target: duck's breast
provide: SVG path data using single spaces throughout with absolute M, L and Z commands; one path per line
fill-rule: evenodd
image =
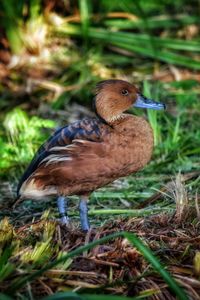
M 128 115 L 126 119 L 115 127 L 114 135 L 110 139 L 110 145 L 112 161 L 110 162 L 114 165 L 116 170 L 119 170 L 120 176 L 125 176 L 142 168 L 147 164 L 150 159 L 152 155 L 153 147 L 153 134 L 152 129 L 148 122 L 144 119 L 140 117 L 133 117 Z

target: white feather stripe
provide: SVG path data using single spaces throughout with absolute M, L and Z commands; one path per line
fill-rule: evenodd
M 68 145 L 65 149 L 65 150 L 72 149 L 76 149 L 77 147 L 77 145 L 73 144 Z
M 39 165 L 46 163 L 46 166 L 52 163 L 66 161 L 71 161 L 72 159 L 69 155 L 75 151 L 77 151 L 76 150 L 78 146 L 77 144 L 85 145 L 89 142 L 85 140 L 74 139 L 76 140 L 73 140 L 73 143 L 65 146 L 56 146 L 48 150 L 50 152 L 59 152 L 57 153 L 53 153 L 49 155 L 41 161 Z M 60 151 L 66 151 L 66 154 L 59 154 Z
M 73 142 L 76 143 L 87 144 L 88 142 L 88 140 L 74 139 Z
M 54 154 L 52 154 L 43 159 L 40 163 L 41 164 L 47 161 L 49 161 L 49 159 L 53 159 L 54 157 L 58 157 L 58 155 Z
M 65 150 L 69 147 L 67 146 L 56 146 L 48 150 L 50 152 L 55 152 L 53 151 L 57 152 Z
M 68 155 L 67 157 L 67 153 L 66 155 L 62 154 L 52 154 L 43 159 L 40 163 L 41 164 L 47 161 L 54 159 L 57 159 L 64 158 L 62 159 L 66 158 L 66 160 L 71 160 L 71 159 Z
M 74 149 L 73 150 L 77 148 L 77 144 L 86 144 L 89 142 L 85 140 L 74 139 L 76 140 L 73 140 L 73 143 L 65 146 L 56 146 L 48 150 L 50 152 L 56 152 L 68 150 L 68 149 L 70 150 Z
M 47 166 L 51 164 L 65 161 L 72 161 L 72 158 L 71 157 L 61 156 L 63 157 L 59 156 L 54 156 L 56 157 L 51 158 L 48 160 L 47 161 L 45 165 Z

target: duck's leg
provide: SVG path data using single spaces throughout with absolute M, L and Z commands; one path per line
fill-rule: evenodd
M 88 197 L 82 196 L 81 195 L 79 206 L 80 215 L 81 227 L 83 231 L 88 231 L 90 228 L 90 226 L 88 218 L 88 206 L 87 208 Z
M 69 217 L 67 215 L 67 202 L 68 200 L 64 198 L 66 197 L 60 196 L 57 199 L 57 203 L 60 219 L 61 224 L 66 225 L 70 224 L 69 223 Z

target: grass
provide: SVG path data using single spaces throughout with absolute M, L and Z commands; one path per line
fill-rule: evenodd
M 98 299 L 146 299 L 162 299 L 166 296 L 170 299 L 198 299 L 200 291 L 199 276 L 199 210 L 198 206 L 200 182 L 199 175 L 200 132 L 199 127 L 199 40 L 198 31 L 199 17 L 196 3 L 190 4 L 180 0 L 173 4 L 155 1 L 134 1 L 125 0 L 121 2 L 99 1 L 79 1 L 78 6 L 67 7 L 64 2 L 52 8 L 37 0 L 21 1 L 15 10 L 12 2 L 2 1 L 0 7 L 3 15 L 0 21 L 10 48 L 3 49 L 10 54 L 10 66 L 6 66 L 0 86 L 1 95 L 0 134 L 0 167 L 1 187 L 0 204 L 1 208 L 0 239 L 0 299 Z M 135 109 L 129 112 L 146 117 L 153 128 L 155 144 L 153 158 L 146 168 L 137 174 L 118 181 L 111 185 L 94 192 L 91 197 L 89 213 L 93 230 L 86 235 L 79 231 L 79 220 L 76 196 L 71 197 L 69 203 L 72 226 L 68 229 L 60 227 L 55 220 L 58 216 L 54 201 L 41 202 L 24 201 L 14 211 L 10 209 L 18 179 L 38 147 L 56 127 L 90 114 L 90 104 L 93 96 L 92 90 L 96 82 L 108 78 L 122 78 L 139 85 L 142 92 L 153 99 L 166 103 L 167 112 L 146 111 Z
M 59 264 L 64 262 L 70 258 L 72 258 L 77 255 L 82 253 L 98 245 L 103 244 L 110 240 L 114 238 L 121 237 L 125 238 L 142 253 L 145 258 L 151 263 L 155 270 L 159 272 L 169 286 L 179 299 L 184 300 L 188 299 L 184 292 L 180 289 L 178 285 L 174 280 L 168 273 L 161 265 L 158 260 L 151 252 L 141 241 L 137 236 L 132 233 L 124 232 L 116 233 L 102 238 L 97 241 L 91 242 L 90 244 L 80 247 L 77 249 L 64 256 L 59 259 L 48 264 L 44 267 L 32 274 L 27 276 L 22 279 L 20 279 L 12 285 L 11 290 L 9 287 L 9 293 L 13 293 L 18 289 L 24 286 L 27 282 L 31 282 L 34 279 L 42 275 L 46 271 L 55 267 Z M 44 253 L 44 247 L 42 252 Z M 33 263 L 35 261 L 32 259 Z M 41 257 L 41 255 L 38 256 Z
M 132 218 L 151 218 L 151 215 L 166 213 L 169 217 L 175 211 L 175 202 L 174 197 L 168 196 L 160 197 L 155 204 L 143 209 L 137 209 L 137 205 L 152 196 L 155 192 L 154 188 L 159 188 L 169 181 L 171 181 L 171 177 L 180 170 L 184 173 L 198 170 L 195 149 L 198 154 L 199 142 L 196 131 L 198 119 L 193 118 L 193 122 L 188 123 L 184 105 L 177 100 L 176 106 L 182 111 L 179 118 L 168 113 L 148 113 L 148 117 L 154 132 L 156 144 L 153 160 L 145 169 L 136 176 L 132 176 L 116 183 L 117 184 L 98 191 L 93 194 L 90 205 L 90 216 L 92 225 L 105 228 L 109 233 L 107 219 L 113 220 L 115 216 L 128 216 Z M 32 222 L 39 217 L 45 208 L 52 206 L 53 202 L 36 204 L 25 201 L 14 212 L 2 211 L 2 217 L 8 215 L 14 223 L 18 220 L 19 231 L 27 223 L 30 228 L 21 239 L 15 238 L 19 235 L 9 223 L 3 226 L 2 232 L 7 232 L 6 236 L 7 240 L 3 242 L 3 249 L 7 249 L 2 254 L 1 281 L 8 287 L 3 293 L 10 296 L 11 286 L 13 290 L 11 297 L 20 297 L 21 293 L 25 294 L 27 298 L 35 297 L 35 282 L 41 277 L 42 267 L 47 261 L 51 261 L 58 257 L 58 270 L 71 271 L 71 266 L 75 260 L 70 255 L 65 257 L 65 252 L 61 246 L 60 241 L 54 239 L 56 227 L 51 223 L 39 221 L 38 228 Z M 3 174 L 4 178 L 16 178 L 20 172 L 17 161 L 20 160 L 20 166 L 27 164 L 34 150 L 47 133 L 42 131 L 43 127 L 52 127 L 53 123 L 39 118 L 30 117 L 24 112 L 18 109 L 9 113 L 4 119 L 4 124 L 7 134 L 3 141 L 5 149 L 10 148 L 13 152 L 6 161 L 8 165 L 3 166 L 8 172 Z M 160 85 L 156 87 L 149 81 L 145 81 L 143 91 L 146 95 L 159 100 L 163 93 L 170 94 L 172 89 L 166 85 Z M 189 180 L 187 186 L 191 200 L 186 205 L 191 209 L 195 208 L 194 197 L 199 184 L 197 176 L 196 182 Z M 178 201 L 177 206 L 175 224 L 179 226 L 189 219 L 181 212 L 186 208 Z M 73 196 L 70 201 L 70 215 L 75 225 L 79 219 L 75 205 L 77 198 Z M 181 188 L 175 185 L 176 200 L 182 202 L 180 194 Z M 71 297 L 61 288 L 64 294 L 55 294 L 55 297 Z M 57 217 L 54 209 L 48 218 Z M 55 292 L 53 281 L 60 280 L 58 275 L 58 279 L 53 279 L 51 289 Z M 77 243 L 77 253 L 83 253 L 83 249 L 79 248 Z M 83 286 L 83 295 L 73 295 L 84 299 L 85 295 Z M 196 99 L 191 105 L 191 109 L 196 108 Z M 42 236 L 37 234 L 41 229 L 45 231 Z M 88 284 L 86 294 L 92 292 Z M 152 247 L 147 238 L 143 241 Z M 164 261 L 166 265 L 171 265 L 170 260 Z M 185 250 L 192 257 L 192 250 Z M 158 290 L 150 291 L 155 296 Z M 20 272 L 24 273 L 23 279 L 19 276 Z M 144 113 L 139 110 L 134 110 L 138 114 Z M 48 269 L 56 269 L 49 264 Z M 142 298 L 143 294 L 137 293 L 138 297 Z M 185 193 L 182 193 L 183 200 L 185 200 Z M 119 226 L 126 223 L 122 220 Z M 76 278 L 77 286 L 80 279 Z M 29 292 L 28 285 L 32 286 Z M 111 272 L 107 277 L 112 277 Z M 94 288 L 98 288 L 97 282 Z M 61 264 L 62 258 L 65 263 Z M 34 279 L 32 284 L 30 278 Z M 21 278 L 23 283 L 23 289 L 21 283 Z M 117 226 L 113 226 L 115 231 Z M 24 284 L 29 281 L 29 285 Z M 154 268 L 152 264 L 151 271 Z
M 181 40 L 172 39 L 154 38 L 152 40 L 151 36 L 138 34 L 136 35 L 128 33 L 113 32 L 107 29 L 89 27 L 88 35 L 91 39 L 103 41 L 107 45 L 113 45 L 118 47 L 118 48 L 127 50 L 134 53 L 137 53 L 144 57 L 148 57 L 162 61 L 167 63 L 174 64 L 198 70 L 200 69 L 200 65 L 199 60 L 191 59 L 193 58 L 169 50 L 167 49 L 172 49 L 184 51 L 187 50 L 192 51 L 199 52 L 199 42 L 189 43 L 191 42 L 185 42 Z M 79 26 L 66 24 L 68 25 L 59 26 L 55 31 L 59 34 L 72 35 L 81 37 L 82 32 Z
M 29 298 L 27 293 L 31 292 L 35 296 L 39 293 L 40 297 L 44 292 L 48 280 L 48 290 L 55 290 L 55 282 L 71 284 L 83 285 L 80 291 L 80 298 L 90 291 L 96 297 L 95 292 L 102 288 L 108 291 L 112 286 L 112 290 L 118 290 L 122 284 L 125 291 L 142 279 L 152 282 L 150 278 L 154 281 L 155 290 L 147 290 L 137 294 L 141 299 L 145 295 L 153 295 L 159 292 L 159 281 L 156 276 L 155 271 L 159 273 L 161 277 L 167 284 L 172 292 L 176 295 L 177 299 L 188 299 L 186 295 L 173 278 L 159 262 L 158 255 L 168 264 L 168 268 L 172 270 L 184 269 L 182 277 L 181 284 L 184 284 L 184 272 L 191 272 L 186 266 L 184 261 L 188 263 L 191 259 L 192 255 L 190 248 L 192 244 L 188 242 L 187 238 L 183 240 L 183 231 L 176 230 L 176 239 L 182 238 L 182 247 L 185 253 L 177 251 L 178 255 L 174 257 L 174 262 L 167 255 L 165 259 L 162 255 L 162 251 L 166 251 L 170 244 L 170 237 L 172 229 L 168 223 L 169 228 L 166 232 L 166 222 L 170 222 L 168 215 L 155 217 L 155 216 L 145 222 L 144 227 L 140 225 L 141 219 L 119 221 L 111 222 L 105 226 L 102 226 L 100 232 L 95 230 L 86 237 L 77 228 L 71 229 L 66 232 L 66 228 L 58 228 L 55 221 L 48 220 L 48 213 L 41 219 L 30 226 L 29 224 L 14 229 L 7 219 L 2 220 L 0 225 L 1 239 L 1 254 L 0 263 L 1 267 L 0 280 L 0 287 L 5 295 L 20 297 L 21 292 Z M 154 232 L 154 241 L 158 243 L 153 246 L 154 249 L 163 250 L 155 255 L 147 246 L 152 247 L 152 240 L 147 238 L 151 236 L 153 230 L 149 226 L 151 222 L 155 223 L 157 228 Z M 139 277 L 127 278 L 122 275 L 117 275 L 118 271 L 119 265 L 123 266 L 125 272 L 136 270 Z M 68 250 L 72 246 L 71 242 L 67 244 L 64 244 L 69 238 L 73 240 L 76 235 L 76 250 Z M 84 265 L 84 260 L 94 264 L 92 268 L 88 267 L 81 271 L 80 260 Z M 106 283 L 105 276 L 111 274 L 109 268 L 113 268 L 117 272 L 110 277 L 110 284 Z M 101 263 L 103 268 L 102 271 L 104 275 L 99 283 L 98 274 Z M 164 229 L 165 233 L 162 235 L 167 244 L 162 245 L 162 241 L 159 236 Z M 196 254 L 194 263 L 198 273 L 198 257 Z M 185 229 L 186 238 L 187 235 L 195 225 L 189 226 L 188 222 L 188 233 Z M 81 247 L 77 244 L 84 244 L 89 237 L 90 242 Z M 80 281 L 80 276 L 87 276 L 87 280 Z M 38 282 L 37 294 L 34 288 L 34 283 Z M 137 234 L 142 238 L 138 238 L 133 232 L 137 227 Z M 121 226 L 121 230 L 116 231 L 116 225 Z M 171 249 L 175 249 L 176 245 L 171 244 Z M 102 255 L 106 253 L 107 250 L 110 256 Z M 144 235 L 143 230 L 147 232 L 144 240 Z M 32 292 L 28 287 L 32 284 Z M 123 232 L 124 227 L 129 232 Z M 63 297 L 68 295 L 63 292 Z M 114 233 L 108 236 L 108 232 Z M 177 272 L 176 270 L 173 275 L 176 276 Z M 108 242 L 108 249 L 105 246 Z M 105 247 L 105 252 L 101 251 Z M 120 278 L 124 281 L 120 283 Z M 62 292 L 58 296 L 62 297 Z M 139 251 L 138 253 L 133 246 Z M 23 277 L 19 275 L 23 273 Z M 127 266 L 127 259 L 129 263 Z

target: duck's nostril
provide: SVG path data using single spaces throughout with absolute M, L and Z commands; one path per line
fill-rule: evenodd
M 145 97 L 144 100 L 144 102 L 148 104 L 152 102 L 153 101 Z

